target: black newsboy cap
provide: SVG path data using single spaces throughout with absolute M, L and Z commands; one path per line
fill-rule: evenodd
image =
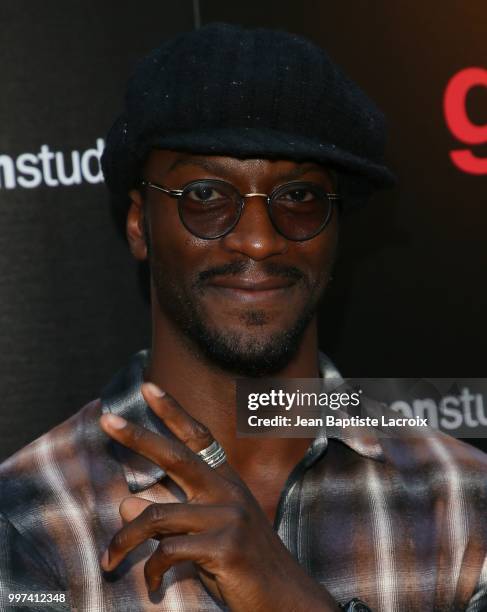
M 383 115 L 357 85 L 344 75 L 323 50 L 302 37 L 285 32 L 261 28 L 245 29 L 235 25 L 215 23 L 178 36 L 164 43 L 141 61 L 128 85 L 124 111 L 109 131 L 102 159 L 102 167 L 107 185 L 121 208 L 127 205 L 127 192 L 138 184 L 142 163 L 152 148 L 159 148 L 243 158 L 256 157 L 317 161 L 337 169 L 342 193 L 356 201 L 365 198 L 375 189 L 392 185 L 395 179 L 384 163 L 385 128 Z

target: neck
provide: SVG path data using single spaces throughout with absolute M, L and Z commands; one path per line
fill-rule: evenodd
M 181 332 L 158 311 L 153 316 L 153 326 L 151 360 L 145 372 L 145 380 L 153 382 L 176 399 L 187 412 L 197 420 L 205 424 L 225 449 L 230 463 L 243 475 L 264 463 L 278 466 L 284 462 L 290 463 L 290 470 L 301 457 L 311 440 L 290 438 L 236 438 L 236 376 L 214 365 L 184 338 Z M 290 362 L 279 372 L 272 375 L 277 378 L 313 378 L 319 376 L 317 333 L 316 319 L 313 319 L 307 327 L 297 352 Z

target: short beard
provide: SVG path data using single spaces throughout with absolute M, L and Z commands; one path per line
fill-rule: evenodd
M 248 269 L 249 264 L 244 262 L 234 262 L 220 268 L 200 273 L 191 286 L 192 291 L 185 291 L 180 285 L 176 285 L 166 272 L 165 267 L 156 261 L 151 261 L 151 274 L 159 307 L 180 329 L 194 354 L 202 355 L 212 364 L 223 370 L 239 376 L 252 377 L 272 376 L 286 367 L 298 351 L 303 335 L 315 312 L 325 284 L 323 279 L 311 286 L 310 281 L 302 272 L 292 267 L 284 268 L 269 264 L 263 266 L 268 275 L 292 278 L 310 295 L 305 305 L 290 328 L 273 334 L 262 339 L 246 337 L 245 333 L 236 333 L 219 331 L 206 324 L 200 314 L 197 297 L 204 289 L 204 282 L 214 276 L 225 274 L 237 274 Z M 249 310 L 241 317 L 248 328 L 263 327 L 267 321 L 267 314 L 260 310 Z
M 222 369 L 239 376 L 252 377 L 262 377 L 274 375 L 285 368 L 295 355 L 300 345 L 304 332 L 314 313 L 307 309 L 296 321 L 290 329 L 272 334 L 261 341 L 255 339 L 246 341 L 241 333 L 221 332 L 206 326 L 194 310 L 193 316 L 184 319 L 180 318 L 180 327 L 199 349 L 202 354 L 212 363 Z M 265 315 L 259 311 L 248 311 L 245 318 L 248 326 L 262 326 Z

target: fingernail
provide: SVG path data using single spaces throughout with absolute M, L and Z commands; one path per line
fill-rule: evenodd
M 110 425 L 109 426 L 115 429 L 121 429 L 125 427 L 127 425 L 127 421 L 123 418 L 117 415 L 113 414 L 107 414 L 105 417 L 106 422 Z
M 100 561 L 101 565 L 103 569 L 107 570 L 107 569 L 109 565 L 109 553 L 107 548 L 103 554 Z
M 156 385 L 151 382 L 147 382 L 149 383 L 145 383 L 146 387 L 149 391 L 150 393 L 156 397 L 163 397 L 166 393 Z

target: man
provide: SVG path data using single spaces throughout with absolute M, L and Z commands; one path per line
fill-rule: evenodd
M 485 526 L 485 455 L 444 436 L 379 438 L 373 431 L 346 436 L 321 430 L 316 438 L 236 438 L 235 377 L 331 378 L 337 371 L 317 347 L 316 308 L 330 278 L 337 242 L 341 207 L 364 202 L 373 189 L 389 185 L 393 178 L 382 162 L 384 131 L 382 116 L 366 96 L 322 52 L 306 40 L 280 32 L 216 24 L 171 40 L 142 61 L 129 86 L 124 114 L 111 129 L 102 163 L 117 214 L 124 216 L 129 246 L 135 258 L 150 263 L 153 331 L 151 350 L 138 353 L 94 402 L 2 464 L 2 550 L 0 554 L 3 606 L 9 594 L 51 592 L 50 608 L 64 607 L 52 594 L 66 593 L 71 607 L 81 610 L 142 610 L 329 611 L 338 609 L 396 611 L 487 609 L 487 578 Z

